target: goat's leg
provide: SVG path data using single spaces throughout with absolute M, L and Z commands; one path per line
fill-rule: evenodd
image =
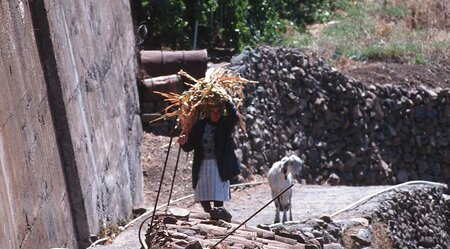
M 293 220 L 292 215 L 292 205 L 290 200 L 289 207 L 289 220 L 292 221 Z
M 280 221 L 280 212 L 279 208 L 276 208 L 276 212 L 275 216 L 274 223 L 279 223 Z
M 280 209 L 278 201 L 273 202 L 275 203 L 276 210 L 275 215 L 274 223 L 279 223 L 280 221 Z
M 287 220 L 287 212 L 286 208 L 288 207 L 285 207 L 283 211 L 283 222 L 284 224 Z

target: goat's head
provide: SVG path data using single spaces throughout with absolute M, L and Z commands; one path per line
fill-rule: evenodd
M 284 157 L 282 160 L 283 165 L 282 166 L 282 171 L 285 176 L 285 178 L 286 180 L 289 173 L 294 177 L 294 178 L 299 180 L 300 178 L 300 176 L 303 166 L 302 160 L 297 156 L 296 155 L 292 155 L 288 157 Z

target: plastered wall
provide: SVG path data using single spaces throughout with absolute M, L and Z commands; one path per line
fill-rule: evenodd
M 0 66 L 0 217 L 0 248 L 48 248 L 53 247 L 84 248 L 89 244 L 89 235 L 98 233 L 104 227 L 128 220 L 131 216 L 132 207 L 142 204 L 142 179 L 139 150 L 141 132 L 135 75 L 136 62 L 133 32 L 129 1 L 46 1 L 42 0 L 28 1 L 5 0 L 0 2 L 0 54 L 2 62 Z

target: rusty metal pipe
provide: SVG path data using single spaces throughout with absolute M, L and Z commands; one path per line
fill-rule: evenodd
M 181 94 L 184 91 L 188 89 L 188 88 L 183 82 L 181 78 L 178 74 L 173 74 L 171 75 L 161 76 L 152 78 L 144 79 L 142 83 L 142 94 L 141 94 L 143 102 L 151 102 L 163 100 L 164 98 L 160 95 L 153 92 L 156 91 L 166 93 L 172 92 Z
M 182 69 L 192 76 L 197 79 L 204 77 L 207 69 L 207 50 L 178 51 L 145 50 L 140 52 L 141 60 L 144 70 L 152 77 L 174 74 L 179 72 Z

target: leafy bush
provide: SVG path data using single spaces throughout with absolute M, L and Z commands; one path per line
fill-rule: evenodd
M 330 0 L 142 0 L 142 6 L 149 17 L 147 21 L 149 33 L 145 48 L 154 48 L 169 47 L 173 49 L 189 49 L 194 45 L 195 33 L 197 29 L 197 47 L 209 48 L 218 46 L 238 49 L 244 46 L 260 43 L 267 43 L 271 44 L 280 42 L 283 34 L 286 30 L 286 19 L 297 26 L 303 31 L 307 24 L 326 21 L 330 19 L 332 13 L 336 8 L 340 8 L 348 2 L 348 0 L 340 0 L 336 1 Z
M 157 48 L 164 47 L 170 47 L 174 48 L 179 47 L 186 47 L 190 39 L 185 31 L 186 31 L 187 23 L 184 16 L 186 11 L 186 7 L 183 0 L 142 0 L 142 5 L 148 16 L 147 25 L 149 39 L 147 39 L 146 44 L 147 47 Z

